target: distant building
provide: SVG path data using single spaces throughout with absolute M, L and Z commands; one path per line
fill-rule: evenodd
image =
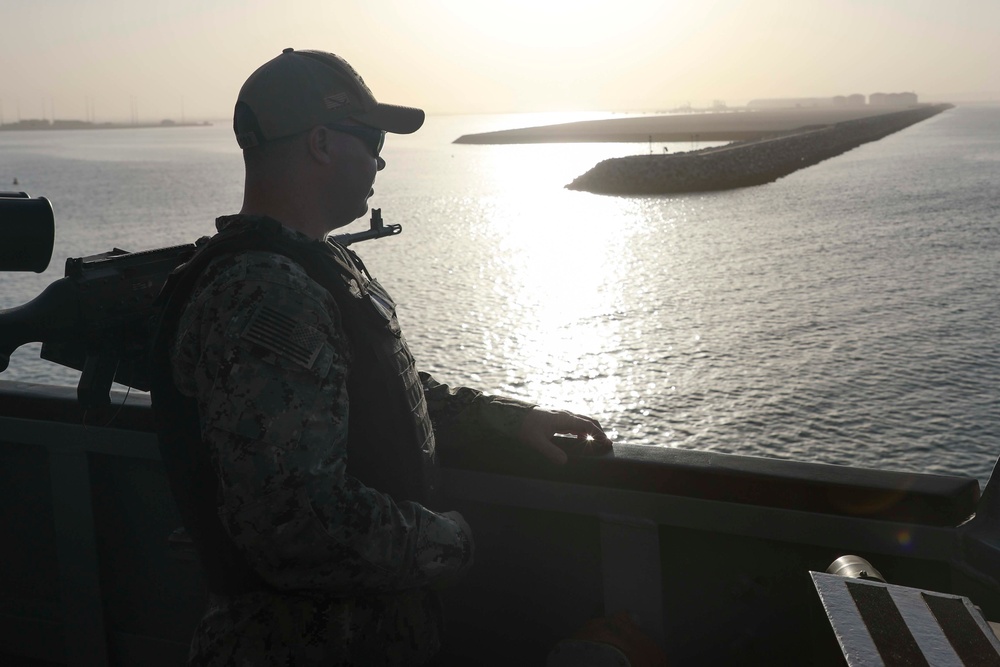
M 748 102 L 747 107 L 761 109 L 816 108 L 843 107 L 857 108 L 866 106 L 866 97 L 862 94 L 857 93 L 846 96 L 842 95 L 825 98 L 771 98 L 755 99 Z M 867 99 L 867 105 L 874 106 L 907 107 L 918 105 L 917 94 L 910 92 L 903 93 L 873 93 Z
M 89 122 L 76 120 L 54 120 L 51 124 L 51 129 L 87 129 L 91 128 L 93 124 Z
M 914 106 L 918 104 L 918 96 L 914 93 L 908 91 L 903 93 L 874 93 L 870 95 L 868 101 L 869 105 L 874 106 L 905 107 Z
M 866 99 L 864 95 L 858 94 L 853 94 L 848 96 L 836 96 L 832 98 L 834 106 L 841 107 L 848 107 L 852 108 L 857 107 L 862 107 L 866 106 Z
M 46 119 L 24 119 L 12 124 L 8 124 L 9 127 L 16 129 L 47 129 L 51 127 L 50 122 Z
M 800 108 L 823 107 L 829 107 L 834 105 L 834 98 L 772 98 L 768 99 L 755 99 L 748 102 L 747 106 L 753 108 L 767 109 L 782 108 Z

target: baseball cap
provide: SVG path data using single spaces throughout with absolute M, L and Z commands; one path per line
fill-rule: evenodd
M 350 118 L 366 125 L 394 133 L 409 134 L 419 129 L 425 119 L 424 111 L 416 108 L 379 103 L 361 77 L 343 58 L 328 52 L 285 48 L 280 55 L 261 66 L 246 81 L 239 92 L 234 119 L 234 131 L 241 149 L 251 148 L 265 142 L 303 132 L 315 126 Z

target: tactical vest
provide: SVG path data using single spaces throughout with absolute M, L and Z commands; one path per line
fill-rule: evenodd
M 370 277 L 357 255 L 332 241 L 299 242 L 284 235 L 278 222 L 264 217 L 234 221 L 206 243 L 191 260 L 171 276 L 157 300 L 162 309 L 151 355 L 152 379 L 151 393 L 162 457 L 173 494 L 185 526 L 196 545 L 212 592 L 232 594 L 268 588 L 230 539 L 218 517 L 220 486 L 202 438 L 196 401 L 180 393 L 173 383 L 169 352 L 182 313 L 198 279 L 210 262 L 219 257 L 251 250 L 282 254 L 303 267 L 309 277 L 329 292 L 339 307 L 353 358 L 347 380 L 349 415 L 347 474 L 399 501 L 410 500 L 429 505 L 437 483 L 433 433 L 420 380 L 396 319 L 394 302 L 380 285 Z

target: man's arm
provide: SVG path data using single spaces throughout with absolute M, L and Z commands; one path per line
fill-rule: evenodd
M 233 540 L 267 583 L 282 589 L 315 589 L 355 595 L 360 590 L 397 590 L 451 579 L 470 565 L 472 557 L 471 537 L 456 518 L 437 514 L 413 502 L 397 502 L 347 474 L 348 399 L 346 385 L 350 353 L 333 299 L 288 258 L 265 253 L 249 253 L 211 266 L 181 320 L 173 358 L 175 380 L 182 392 L 196 397 L 202 422 L 202 436 L 221 481 L 220 517 Z
M 444 450 L 466 447 L 472 442 L 482 446 L 522 446 L 537 452 L 553 463 L 561 465 L 567 461 L 567 455 L 553 440 L 555 435 L 574 435 L 585 442 L 584 452 L 595 454 L 605 453 L 611 449 L 611 442 L 596 419 L 563 411 L 547 410 L 519 400 L 490 395 L 464 387 L 453 388 L 439 382 L 428 374 L 421 371 L 420 375 L 434 428 L 437 444 Z

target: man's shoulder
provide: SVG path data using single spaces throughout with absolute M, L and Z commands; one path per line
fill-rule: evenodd
M 300 265 L 280 253 L 253 250 L 228 254 L 212 260 L 205 269 L 180 312 L 172 349 L 175 382 L 182 392 L 192 396 L 195 390 L 189 377 L 194 375 L 208 350 L 214 350 L 220 346 L 246 343 L 276 368 L 287 370 L 290 366 L 280 361 L 291 350 L 301 351 L 288 362 L 311 368 L 320 368 L 315 363 L 325 343 L 338 329 L 340 318 L 336 303 L 330 293 L 311 279 Z
M 325 289 L 312 279 L 301 265 L 293 259 L 279 252 L 262 250 L 246 250 L 218 257 L 209 263 L 191 294 L 189 301 L 195 302 L 235 291 L 280 292 L 291 291 L 326 302 L 329 296 Z

